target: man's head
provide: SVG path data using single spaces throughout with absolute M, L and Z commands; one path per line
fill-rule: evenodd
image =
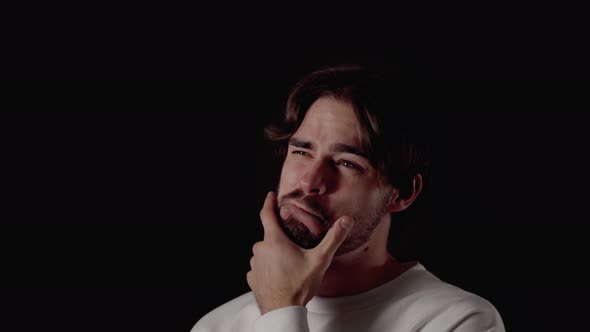
M 413 110 L 411 97 L 416 93 L 408 94 L 408 87 L 400 82 L 385 81 L 358 67 L 339 67 L 321 70 L 310 74 L 299 82 L 289 96 L 285 116 L 280 123 L 267 128 L 267 137 L 281 145 L 284 161 L 278 188 L 278 207 L 281 223 L 287 234 L 299 245 L 306 248 L 314 247 L 320 242 L 328 228 L 340 217 L 346 215 L 355 218 L 355 225 L 349 236 L 336 254 L 341 255 L 356 249 L 368 241 L 377 225 L 391 213 L 404 210 L 417 198 L 422 186 L 422 175 L 426 170 L 426 164 L 419 153 L 418 145 L 412 139 L 409 129 L 417 126 L 412 116 L 408 116 Z

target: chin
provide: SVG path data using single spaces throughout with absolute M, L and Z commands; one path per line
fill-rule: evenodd
M 307 227 L 298 221 L 292 219 L 284 220 L 281 219 L 280 225 L 287 236 L 296 244 L 301 247 L 305 249 L 310 249 L 316 247 L 324 238 L 325 234 L 317 235 L 313 234 Z

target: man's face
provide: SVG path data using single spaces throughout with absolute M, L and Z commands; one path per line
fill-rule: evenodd
M 356 249 L 366 242 L 386 212 L 386 208 L 392 191 L 381 185 L 376 171 L 362 154 L 359 137 L 360 126 L 351 104 L 329 97 L 323 97 L 314 102 L 309 109 L 301 125 L 291 138 L 282 170 L 278 191 L 278 207 L 281 224 L 286 233 L 295 243 L 305 248 L 315 247 L 323 238 L 328 230 L 338 218 L 345 215 L 354 218 L 355 224 L 349 236 L 341 246 L 336 255 L 341 255 Z

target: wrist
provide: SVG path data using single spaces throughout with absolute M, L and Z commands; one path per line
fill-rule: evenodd
M 305 306 L 306 303 L 305 303 L 301 301 L 286 301 L 282 302 L 279 302 L 267 305 L 265 305 L 260 307 L 261 314 L 263 315 L 269 312 L 279 309 L 292 306 Z

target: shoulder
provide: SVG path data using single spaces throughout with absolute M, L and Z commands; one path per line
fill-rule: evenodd
M 437 328 L 432 331 L 439 330 L 443 327 L 453 331 L 504 331 L 503 323 L 499 313 L 492 303 L 478 295 L 439 280 L 437 281 L 432 280 L 427 287 L 417 294 L 422 300 L 423 307 L 430 316 L 429 324 Z
M 404 285 L 403 295 L 400 300 L 404 307 L 412 307 L 411 313 L 418 315 L 424 331 L 439 331 L 443 330 L 456 331 L 504 331 L 503 322 L 497 310 L 489 301 L 482 297 L 441 280 L 423 268 L 417 268 L 412 278 L 408 278 Z
M 422 301 L 430 303 L 434 306 L 442 306 L 454 303 L 477 307 L 488 308 L 492 306 L 490 302 L 479 296 L 454 285 L 446 282 L 440 279 L 429 271 L 422 265 L 422 264 L 418 264 L 406 272 L 396 285 L 394 290 L 400 293 L 404 296 L 411 297 L 418 301 Z
M 437 295 L 447 298 L 439 300 L 439 305 L 434 309 L 435 315 L 433 315 L 432 326 L 438 327 L 432 331 L 436 331 L 439 327 L 444 327 L 456 332 L 479 331 L 485 331 L 504 332 L 504 327 L 503 322 L 499 313 L 492 303 L 482 297 L 453 286 L 450 286 L 446 291 L 442 291 Z
M 220 306 L 203 316 L 194 326 L 191 330 L 191 332 L 222 332 L 232 330 L 232 326 L 240 325 L 244 321 L 252 321 L 260 316 L 260 312 L 256 303 L 256 301 L 252 292 L 248 292 Z

